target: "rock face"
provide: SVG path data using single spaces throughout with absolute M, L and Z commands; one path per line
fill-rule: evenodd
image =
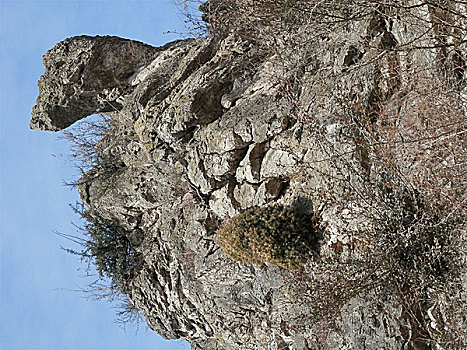
M 32 117 L 30 127 L 34 129 L 53 131 L 64 129 L 84 117 L 97 113 L 110 112 L 121 107 L 118 97 L 131 91 L 132 87 L 130 83 L 132 76 L 152 61 L 159 49 L 137 42 L 116 37 L 98 37 L 81 36 L 66 40 L 57 45 L 42 58 L 46 71 L 38 83 L 40 95 L 32 112 Z
M 319 323 L 308 317 L 315 307 L 302 299 L 303 287 L 297 274 L 272 265 L 254 266 L 242 265 L 228 258 L 216 243 L 216 229 L 223 220 L 238 214 L 247 208 L 275 203 L 290 205 L 298 203 L 306 210 L 313 211 L 321 204 L 318 194 L 329 186 L 319 175 L 324 172 L 338 176 L 336 163 L 352 164 L 357 173 L 346 173 L 355 188 L 362 188 L 375 167 L 358 138 L 338 117 L 345 107 L 337 103 L 336 92 L 363 106 L 371 106 L 377 98 L 389 100 L 404 88 L 415 65 L 440 66 L 435 51 L 422 55 L 417 50 L 400 53 L 392 48 L 417 39 L 421 30 L 395 17 L 389 24 L 375 14 L 315 38 L 303 28 L 303 45 L 291 49 L 285 45 L 280 55 L 267 54 L 252 41 L 233 34 L 214 35 L 203 39 L 178 41 L 157 49 L 138 42 L 112 37 L 73 37 L 59 43 L 44 56 L 45 73 L 39 80 L 40 95 L 32 112 L 31 129 L 58 131 L 91 114 L 105 113 L 111 116 L 111 127 L 101 143 L 103 150 L 119 160 L 111 174 L 100 176 L 99 169 L 87 172 L 78 183 L 82 201 L 105 218 L 117 223 L 133 235 L 136 249 L 144 256 L 144 265 L 130 283 L 129 299 L 145 316 L 149 327 L 167 339 L 185 338 L 197 349 L 408 349 L 413 328 L 400 304 L 390 295 L 380 295 L 376 289 L 351 298 L 340 313 L 338 330 L 329 328 L 325 319 Z M 330 247 L 346 252 L 350 245 L 348 225 L 358 227 L 362 222 L 342 220 L 351 206 L 327 205 L 322 214 L 327 226 L 323 248 Z M 330 146 L 341 155 L 338 159 L 326 156 Z M 324 139 L 317 138 L 316 129 Z

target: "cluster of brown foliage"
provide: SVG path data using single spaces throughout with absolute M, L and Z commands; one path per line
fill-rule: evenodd
M 231 258 L 242 263 L 261 265 L 265 263 L 271 263 L 287 269 L 298 269 L 311 257 L 321 236 L 320 232 L 319 217 L 304 213 L 292 207 L 285 207 L 281 205 L 273 205 L 248 209 L 240 215 L 229 220 L 218 230 L 219 238 L 218 243 Z

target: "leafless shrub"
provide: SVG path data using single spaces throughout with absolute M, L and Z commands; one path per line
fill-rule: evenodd
M 79 122 L 67 130 L 64 130 L 61 135 L 61 139 L 69 142 L 70 159 L 76 167 L 80 170 L 81 174 L 101 163 L 103 156 L 99 147 L 99 143 L 107 133 L 110 127 L 110 117 L 103 114 L 101 114 L 96 118 L 88 118 Z
M 124 329 L 129 324 L 136 325 L 137 331 L 139 328 L 140 324 L 144 324 L 144 317 L 139 309 L 135 307 L 131 301 L 126 295 L 122 295 L 119 304 L 116 308 L 116 318 L 115 322 L 119 325 Z
M 85 221 L 82 226 L 76 225 L 79 235 L 56 233 L 80 246 L 80 250 L 64 248 L 67 252 L 79 256 L 86 264 L 86 277 L 97 278 L 85 288 L 79 290 L 89 298 L 95 300 L 105 299 L 113 303 L 118 303 L 116 315 L 116 322 L 123 326 L 128 323 L 140 324 L 141 316 L 126 295 L 128 281 L 133 275 L 139 265 L 140 257 L 136 252 L 130 241 L 128 233 L 113 223 L 100 217 L 97 213 L 90 210 L 81 202 L 71 208 Z M 104 193 L 108 191 L 110 186 L 114 186 L 112 179 L 119 171 L 122 166 L 118 157 L 109 147 L 108 139 L 112 137 L 112 132 L 110 124 L 110 117 L 101 114 L 81 121 L 62 133 L 61 138 L 68 142 L 70 151 L 69 157 L 79 172 L 81 177 L 68 184 L 73 187 L 83 185 L 88 181 L 92 182 L 99 178 L 100 191 Z M 99 276 L 95 277 L 92 273 L 94 265 Z

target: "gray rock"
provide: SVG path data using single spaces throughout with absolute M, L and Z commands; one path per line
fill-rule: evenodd
M 322 219 L 327 223 L 322 251 L 326 254 L 340 242 L 352 242 L 346 233 L 368 225 L 358 214 L 366 204 L 349 200 L 333 203 L 321 201 L 328 192 L 344 197 L 337 180 L 329 182 L 319 175 L 326 172 L 333 179 L 346 178 L 356 191 L 365 192 L 365 173 L 373 168 L 356 149 L 353 128 L 338 118 L 347 110 L 337 102 L 348 99 L 366 104 L 378 89 L 389 95 L 389 85 L 376 80 L 388 64 L 396 64 L 402 81 L 410 78 L 410 64 L 434 65 L 437 59 L 410 52 L 391 62 L 389 55 L 374 59 L 394 41 L 407 42 L 418 37 L 420 31 L 395 17 L 391 28 L 383 28 L 366 19 L 336 29 L 318 39 L 303 29 L 300 49 L 284 50 L 281 57 L 262 55 L 254 42 L 231 35 L 176 42 L 159 48 L 116 37 L 75 37 L 58 44 L 44 56 L 45 73 L 39 80 L 39 96 L 32 112 L 31 128 L 52 131 L 60 130 L 91 114 L 109 113 L 113 124 L 101 143 L 106 153 L 116 155 L 119 166 L 107 175 L 98 167 L 84 174 L 78 183 L 82 201 L 102 216 L 133 232 L 137 248 L 144 258 L 144 266 L 130 284 L 129 299 L 145 315 L 148 326 L 167 339 L 186 338 L 195 349 L 399 349 L 407 348 L 407 336 L 403 330 L 411 327 L 397 302 L 390 296 L 377 295 L 375 290 L 353 296 L 339 312 L 338 330 L 327 328 L 327 320 L 312 319 L 315 306 L 306 298 L 308 285 L 301 283 L 313 274 L 312 270 L 301 276 L 273 265 L 251 266 L 238 263 L 227 257 L 216 243 L 216 230 L 221 222 L 250 207 L 277 203 L 295 205 L 308 214 L 326 204 Z M 300 82 L 295 100 L 283 95 L 291 76 Z M 224 11 L 223 1 L 209 1 L 219 11 Z M 359 172 L 340 173 L 350 165 Z M 328 157 L 331 150 L 340 157 Z
M 43 56 L 43 63 L 46 69 L 45 73 L 38 82 L 39 96 L 33 109 L 30 128 L 40 130 L 55 131 L 63 129 L 84 117 L 97 113 L 105 113 L 121 109 L 120 97 L 131 92 L 130 82 L 135 74 L 151 62 L 159 50 L 143 43 L 116 37 L 105 36 L 99 37 L 81 36 L 67 39 L 56 45 Z

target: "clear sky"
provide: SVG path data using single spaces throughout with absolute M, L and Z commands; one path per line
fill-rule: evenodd
M 137 1 L 1 1 L 1 91 L 1 269 L 1 349 L 161 349 L 189 349 L 185 341 L 165 341 L 142 325 L 137 334 L 135 327 L 127 326 L 125 331 L 116 324 L 114 306 L 105 301 L 88 301 L 83 294 L 71 291 L 86 287 L 90 280 L 83 277 L 84 267 L 78 258 L 60 249 L 61 244 L 65 246 L 69 243 L 54 234 L 54 230 L 74 234 L 77 230 L 70 224 L 77 219 L 67 204 L 77 201 L 77 194 L 61 183 L 74 179 L 75 172 L 65 159 L 57 156 L 66 152 L 66 144 L 58 139 L 58 134 L 28 130 L 30 112 L 38 93 L 36 82 L 44 70 L 41 60 L 43 54 L 58 42 L 75 35 L 114 35 L 138 40 L 157 46 L 178 38 L 174 35 L 163 35 L 165 31 L 183 32 L 183 18 L 170 0 Z

